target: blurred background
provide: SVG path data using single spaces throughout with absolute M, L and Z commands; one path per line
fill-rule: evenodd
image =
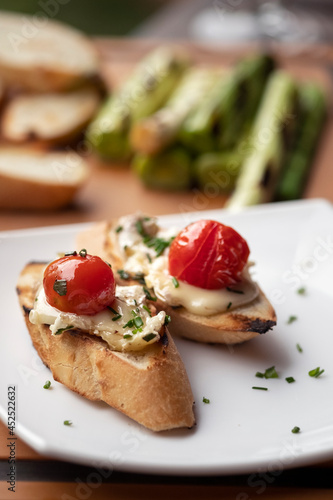
M 257 0 L 103 0 L 65 0 L 57 2 L 49 0 L 0 0 L 0 9 L 32 14 L 43 12 L 51 17 L 68 23 L 92 35 L 105 36 L 126 36 L 170 38 L 175 37 L 210 42 L 231 43 L 269 38 L 282 42 L 298 41 L 310 43 L 333 41 L 333 2 L 328 0 L 261 1 Z

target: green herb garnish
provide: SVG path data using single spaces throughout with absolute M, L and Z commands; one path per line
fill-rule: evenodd
M 172 276 L 172 281 L 175 288 L 178 288 L 179 287 L 179 283 L 176 277 Z
M 244 291 L 240 290 L 233 289 L 229 287 L 226 287 L 226 289 L 230 292 L 238 294 L 244 294 Z
M 261 372 L 256 372 L 255 376 L 259 378 L 265 378 L 265 374 Z
M 295 380 L 293 377 L 286 377 L 285 379 L 288 383 L 292 383 L 296 381 Z
M 138 317 L 135 317 L 133 321 L 134 321 L 134 326 L 135 324 L 136 328 L 139 328 L 144 324 L 142 318 L 140 316 L 136 316 Z
M 144 310 L 145 309 L 148 313 L 151 318 L 151 312 L 148 306 L 144 305 L 142 306 Z
M 317 378 L 322 375 L 322 372 L 323 374 L 325 370 L 324 369 L 320 369 L 320 367 L 318 367 L 308 372 L 309 376 L 316 378 Z
M 287 323 L 287 324 L 291 324 L 292 323 L 298 319 L 297 316 L 291 315 L 288 320 Z
M 53 290 L 60 296 L 65 296 L 67 293 L 67 281 L 64 279 L 58 279 L 60 280 L 55 280 L 53 287 Z
M 265 387 L 253 386 L 252 389 L 259 390 L 267 391 L 269 389 Z
M 123 328 L 132 328 L 134 325 L 134 319 L 130 319 L 124 326 L 123 324 Z
M 117 272 L 119 275 L 121 279 L 126 280 L 130 279 L 130 274 L 127 272 L 123 270 L 118 270 Z
M 304 287 L 302 287 L 298 289 L 297 292 L 299 295 L 304 295 L 306 292 L 306 288 Z
M 79 255 L 84 258 L 87 256 L 87 251 L 86 249 L 82 249 L 79 251 Z
M 72 421 L 68 420 L 66 420 L 62 423 L 67 426 L 71 426 L 72 425 Z
M 118 226 L 115 230 L 116 233 L 118 233 L 122 231 L 123 230 L 123 226 Z
M 296 346 L 297 350 L 301 353 L 303 352 L 303 350 L 301 346 L 299 346 L 301 345 L 297 343 Z
M 142 337 L 144 341 L 148 342 L 156 337 L 156 334 L 152 333 L 150 333 Z
M 299 433 L 300 431 L 300 427 L 296 426 L 290 431 L 293 433 Z
M 210 399 L 203 397 L 202 401 L 204 402 L 202 403 L 209 404 L 210 404 Z
M 145 294 L 147 299 L 153 301 L 157 301 L 157 297 L 153 297 L 150 292 L 146 287 L 143 287 L 143 290 Z
M 54 335 L 58 335 L 63 333 L 63 332 L 74 328 L 74 325 L 70 325 L 68 326 L 63 328 L 59 328 L 54 334 Z
M 124 339 L 128 339 L 132 338 L 132 335 L 130 334 L 124 334 L 123 337 Z
M 165 318 L 164 322 L 164 326 L 166 326 L 171 322 L 171 318 L 170 315 L 166 315 Z
M 51 385 L 51 382 L 48 380 L 47 380 L 44 385 L 43 388 L 45 389 L 49 389 Z
M 148 252 L 146 255 L 149 263 L 152 263 L 152 260 L 150 255 L 149 254 Z
M 255 376 L 259 378 L 263 378 L 267 379 L 274 378 L 278 378 L 278 374 L 274 366 L 267 368 L 264 373 L 262 372 L 256 372 Z
M 65 257 L 70 256 L 76 256 L 77 254 L 77 252 L 75 251 L 71 251 L 73 252 L 66 252 L 64 255 Z
M 227 306 L 227 310 L 229 310 L 232 305 L 232 302 L 229 302 Z

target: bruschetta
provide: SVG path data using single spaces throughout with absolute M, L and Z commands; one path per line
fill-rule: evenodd
M 124 284 L 141 280 L 155 301 L 156 307 L 165 310 L 171 318 L 170 333 L 200 342 L 230 344 L 240 343 L 271 330 L 276 323 L 276 315 L 274 309 L 260 287 L 251 277 L 251 263 L 248 259 L 249 255 L 249 248 L 246 241 L 232 228 L 216 221 L 200 220 L 182 229 L 160 229 L 156 217 L 147 217 L 141 214 L 135 214 L 122 217 L 118 220 L 110 223 L 101 223 L 78 235 L 79 244 L 88 247 L 94 244 L 94 251 L 109 259 L 117 273 L 119 282 Z
M 141 285 L 125 286 L 116 285 L 112 269 L 101 257 L 89 255 L 84 250 L 66 255 L 48 264 L 35 262 L 27 264 L 20 274 L 17 285 L 18 298 L 32 342 L 44 364 L 48 366 L 55 380 L 90 400 L 101 400 L 151 430 L 160 431 L 183 427 L 190 428 L 194 425 L 193 396 L 185 368 L 167 327 L 168 317 L 164 311 L 157 312 L 152 302 L 148 301 Z

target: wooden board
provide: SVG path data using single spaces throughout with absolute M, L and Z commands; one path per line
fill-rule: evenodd
M 32 213 L 0 211 L 0 230 L 91 221 L 107 219 L 138 210 L 157 215 L 170 213 L 221 208 L 225 202 L 225 196 L 216 193 L 214 189 L 201 192 L 197 189 L 191 191 L 175 192 L 155 191 L 146 189 L 130 170 L 128 165 L 102 164 L 89 150 L 85 154 L 91 165 L 91 176 L 89 181 L 79 194 L 73 207 L 58 212 Z M 136 62 L 157 45 L 157 41 L 119 40 L 100 40 L 95 43 L 100 51 L 103 63 L 103 74 L 110 88 L 119 85 L 130 73 Z M 300 80 L 314 80 L 322 83 L 330 96 L 331 90 L 331 78 L 328 68 L 333 62 L 333 50 L 322 46 L 314 53 L 306 49 L 273 50 L 281 66 L 287 69 Z M 314 163 L 304 196 L 308 198 L 323 197 L 333 201 L 333 191 L 331 187 L 333 180 L 333 170 L 330 165 L 333 154 L 333 119 L 330 113 Z M 194 46 L 187 43 L 181 43 L 189 52 L 197 64 L 227 66 L 232 64 L 238 59 L 261 48 L 256 46 L 221 50 L 215 47 Z M 69 163 L 72 149 L 67 147 Z

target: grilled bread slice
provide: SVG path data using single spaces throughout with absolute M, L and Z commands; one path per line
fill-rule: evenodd
M 142 351 L 120 352 L 111 350 L 101 338 L 78 330 L 69 330 L 57 336 L 52 335 L 48 325 L 35 325 L 30 322 L 29 313 L 33 307 L 37 291 L 41 283 L 46 263 L 29 263 L 22 271 L 17 282 L 17 290 L 19 301 L 33 344 L 42 360 L 50 369 L 55 380 L 61 382 L 70 389 L 91 400 L 101 400 L 151 430 L 160 431 L 183 427 L 191 428 L 194 424 L 193 405 L 193 396 L 184 365 L 173 341 L 166 328 L 160 332 L 161 337 L 159 341 L 150 345 Z
M 32 91 L 45 92 L 60 91 L 76 87 L 89 80 L 93 80 L 97 77 L 99 70 L 99 58 L 90 40 L 78 30 L 53 20 L 46 17 L 30 16 L 20 14 L 0 12 L 0 75 L 8 86 Z
M 45 210 L 58 209 L 71 203 L 76 193 L 82 186 L 88 177 L 89 173 L 89 167 L 86 161 L 78 155 L 65 152 L 51 152 L 25 147 L 0 147 L 0 208 Z
M 36 142 L 51 146 L 69 142 L 76 138 L 93 117 L 99 106 L 100 96 L 96 88 L 90 87 L 64 93 L 22 94 L 15 97 L 7 104 L 2 117 L 1 132 L 4 139 L 13 143 Z
M 258 295 L 253 301 L 218 314 L 204 316 L 190 312 L 184 307 L 173 307 L 164 301 L 157 300 L 156 307 L 165 310 L 171 317 L 171 322 L 169 326 L 170 333 L 199 342 L 229 344 L 237 344 L 251 339 L 272 329 L 276 322 L 276 312 L 262 290 L 258 287 Z M 77 236 L 78 246 L 86 248 L 89 252 L 92 245 L 96 254 L 102 256 L 111 263 L 115 272 L 124 268 L 125 262 L 109 236 L 113 232 L 114 234 L 119 226 L 118 220 L 110 223 L 102 222 L 83 232 Z M 118 278 L 120 284 L 129 283 Z

